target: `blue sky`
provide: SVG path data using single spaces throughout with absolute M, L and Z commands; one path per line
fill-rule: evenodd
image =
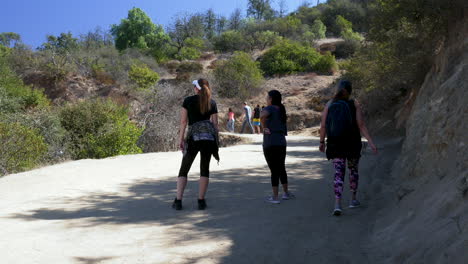
M 198 12 L 213 8 L 217 14 L 228 15 L 238 6 L 245 12 L 247 0 L 122 0 L 8 0 L 2 0 L 2 14 L 0 18 L 0 32 L 15 32 L 21 35 L 23 42 L 35 48 L 43 43 L 47 34 L 55 35 L 70 31 L 76 36 L 94 29 L 98 26 L 107 30 L 111 24 L 115 24 L 127 16 L 127 11 L 133 7 L 139 7 L 147 13 L 155 23 L 161 24 L 165 27 L 170 23 L 173 16 L 183 12 Z M 288 11 L 293 11 L 305 0 L 286 0 Z

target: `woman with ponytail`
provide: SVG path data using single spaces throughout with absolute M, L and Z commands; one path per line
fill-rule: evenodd
M 322 114 L 320 134 L 320 144 L 319 151 L 326 152 L 327 160 L 332 160 L 335 169 L 334 182 L 335 204 L 333 215 L 338 216 L 342 214 L 342 207 L 341 203 L 346 167 L 348 164 L 351 195 L 352 195 L 349 208 L 355 208 L 360 206 L 360 202 L 357 199 L 357 193 L 359 177 L 358 170 L 362 147 L 361 134 L 366 138 L 373 152 L 377 154 L 377 149 L 365 125 L 361 107 L 357 100 L 350 99 L 352 91 L 352 83 L 342 79 L 338 84 L 336 93 L 332 100 L 328 102 Z M 327 140 L 325 143 L 325 136 Z
M 211 99 L 211 90 L 208 81 L 204 79 L 200 79 L 192 82 L 195 95 L 185 98 L 182 106 L 179 136 L 179 146 L 183 153 L 183 158 L 179 173 L 177 184 L 177 195 L 172 206 L 177 210 L 181 210 L 183 194 L 186 186 L 188 173 L 195 158 L 199 152 L 201 153 L 200 166 L 200 174 L 198 204 L 198 210 L 204 210 L 206 206 L 205 196 L 209 181 L 209 167 L 212 154 L 219 162 L 218 147 L 218 114 L 217 105 L 215 101 Z M 184 135 L 188 124 L 187 136 Z
M 263 109 L 260 117 L 263 129 L 264 138 L 263 141 L 263 149 L 264 155 L 271 172 L 271 180 L 273 195 L 266 198 L 266 201 L 275 204 L 280 204 L 279 193 L 279 182 L 281 182 L 283 189 L 282 200 L 288 200 L 296 197 L 288 190 L 288 180 L 285 167 L 286 149 L 287 144 L 285 136 L 287 135 L 287 128 L 286 124 L 287 120 L 286 110 L 282 102 L 282 96 L 280 92 L 276 90 L 272 90 L 268 92 L 267 101 L 268 106 Z

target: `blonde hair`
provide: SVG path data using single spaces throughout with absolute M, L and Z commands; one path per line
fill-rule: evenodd
M 200 90 L 199 95 L 199 105 L 200 111 L 203 115 L 211 110 L 211 90 L 208 81 L 204 79 L 200 79 L 199 78 L 198 83 L 202 89 Z

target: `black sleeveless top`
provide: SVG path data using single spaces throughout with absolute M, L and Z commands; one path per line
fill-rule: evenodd
M 326 151 L 327 159 L 342 158 L 359 158 L 360 156 L 362 146 L 360 130 L 357 121 L 356 108 L 354 100 L 349 100 L 345 102 L 347 103 L 351 112 L 352 118 L 352 125 L 348 136 L 346 140 L 333 138 L 327 138 L 327 146 Z

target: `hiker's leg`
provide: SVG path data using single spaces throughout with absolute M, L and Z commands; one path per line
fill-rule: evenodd
M 241 132 L 240 131 L 241 135 L 244 131 L 247 121 L 247 120 L 246 118 L 243 122 Z
M 334 185 L 334 189 L 335 197 L 338 201 L 342 198 L 344 179 L 346 166 L 345 161 L 346 163 L 346 159 L 342 158 L 335 158 L 334 160 L 333 158 L 333 163 L 335 170 Z
M 187 143 L 190 144 L 187 149 L 187 152 L 183 157 L 181 165 L 178 176 L 177 187 L 177 198 L 178 200 L 182 200 L 183 195 L 187 182 L 187 177 L 194 160 L 198 153 L 198 149 L 196 147 L 192 142 Z
M 267 147 L 269 148 L 264 148 L 264 155 L 267 163 L 271 172 L 271 181 L 273 194 L 274 198 L 278 198 L 279 175 L 277 165 L 278 161 L 276 157 L 275 149 L 271 147 Z
M 278 168 L 279 178 L 283 187 L 283 191 L 287 193 L 289 192 L 288 187 L 288 179 L 286 170 L 285 166 L 286 152 L 286 146 L 278 146 L 277 149 L 276 154 L 277 152 L 278 158 L 277 164 Z
M 359 177 L 358 166 L 359 168 L 359 158 L 350 158 L 349 160 L 348 158 L 349 177 L 351 193 L 352 193 L 352 199 L 355 200 L 356 200 L 357 189 L 358 189 Z
M 252 134 L 255 134 L 251 119 L 248 119 L 248 123 L 252 132 Z
M 212 154 L 211 148 L 213 147 L 210 145 L 215 143 L 211 142 L 202 142 L 203 146 L 201 149 L 200 168 L 200 172 L 199 191 L 199 195 L 198 199 L 203 200 L 205 197 L 207 190 L 209 182 L 209 170 L 210 162 Z

